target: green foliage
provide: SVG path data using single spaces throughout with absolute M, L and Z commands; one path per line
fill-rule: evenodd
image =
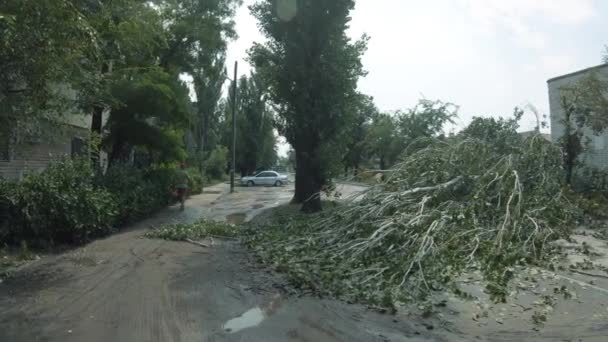
M 28 175 L 22 182 L 15 182 L 0 180 L 0 243 L 16 244 L 20 241 L 29 241 L 31 246 L 38 247 L 61 243 L 76 244 L 110 233 L 119 227 L 145 217 L 174 201 L 170 193 L 176 182 L 177 168 L 173 165 L 162 165 L 144 169 L 138 169 L 127 165 L 117 164 L 108 169 L 105 174 L 95 174 L 87 160 L 65 160 L 51 164 L 43 173 Z M 198 170 L 192 169 L 188 171 L 190 178 L 190 194 L 201 193 L 204 179 Z
M 188 190 L 189 194 L 199 194 L 203 192 L 203 188 L 207 180 L 203 174 L 199 170 L 195 168 L 190 168 L 186 170 L 189 180 L 189 188 Z
M 177 241 L 183 241 L 188 239 L 193 240 L 199 240 L 210 236 L 229 237 L 236 237 L 239 232 L 239 228 L 236 226 L 220 222 L 205 220 L 200 220 L 192 224 L 180 224 L 170 225 L 155 229 L 146 234 L 146 237 Z
M 406 111 L 399 111 L 392 113 L 377 113 L 373 115 L 365 137 L 365 149 L 369 159 L 378 160 L 380 168 L 384 170 L 394 165 L 401 157 L 405 157 L 411 150 L 425 146 L 425 138 L 442 137 L 444 126 L 452 121 L 457 115 L 458 106 L 440 101 L 420 100 L 417 106 Z
M 33 124 L 36 118 L 58 116 L 68 107 L 76 105 L 76 99 L 70 92 L 59 89 L 58 84 L 74 89 L 86 89 L 88 85 L 86 80 L 93 77 L 97 67 L 97 34 L 70 0 L 3 0 L 0 4 L 0 87 L 0 126 L 10 125 L 15 129 L 24 125 Z
M 346 168 L 350 168 L 359 169 L 369 148 L 368 144 L 367 135 L 369 134 L 372 118 L 376 117 L 379 113 L 373 102 L 373 98 L 359 93 L 354 99 L 349 110 L 351 110 L 353 119 L 349 123 L 343 138 L 346 142 L 345 147 L 346 152 L 343 155 L 343 163 Z
M 185 73 L 192 77 L 196 101 L 193 105 L 193 116 L 190 123 L 190 130 L 193 140 L 193 148 L 189 150 L 189 159 L 193 161 L 199 169 L 203 170 L 205 158 L 218 146 L 222 133 L 220 100 L 222 95 L 222 90 L 226 77 L 225 68 L 227 41 L 236 37 L 233 18 L 237 7 L 241 5 L 241 0 L 187 1 L 161 1 L 158 5 L 164 19 L 163 24 L 166 30 L 167 45 L 161 54 L 160 61 L 162 67 L 168 70 L 172 70 L 174 75 Z
M 350 12 L 354 7 L 354 0 L 321 0 L 297 1 L 294 16 L 281 17 L 282 12 L 277 10 L 278 2 L 270 0 L 256 2 L 251 8 L 252 13 L 258 20 L 260 29 L 267 39 L 265 44 L 255 44 L 248 54 L 277 109 L 277 123 L 279 131 L 296 150 L 298 168 L 294 200 L 304 202 L 303 211 L 317 211 L 321 209 L 320 197 L 316 195 L 331 175 L 323 169 L 322 152 L 328 150 L 335 136 L 341 134 L 350 118 L 350 112 L 346 110 L 356 93 L 357 80 L 365 74 L 360 58 L 366 49 L 367 36 L 353 43 L 346 33 L 350 20 Z
M 562 170 L 559 150 L 538 135 L 525 140 L 515 133 L 513 126 L 504 120 L 476 119 L 473 125 L 458 136 L 432 139 L 424 147 L 412 150 L 403 157 L 385 182 L 369 189 L 361 199 L 312 217 L 296 217 L 253 228 L 249 243 L 265 261 L 288 273 L 296 284 L 350 300 L 380 304 L 390 302 L 420 299 L 431 291 L 449 288 L 464 270 L 481 270 L 494 300 L 506 299 L 505 286 L 513 276 L 513 266 L 528 263 L 541 263 L 547 260 L 552 251 L 548 242 L 568 235 L 572 226 L 581 214 L 576 202 L 563 194 Z M 503 144 L 503 137 L 509 137 L 510 147 Z
M 5 183 L 2 196 L 9 205 L 9 218 L 8 231 L 5 235 L 5 242 L 14 243 L 23 240 L 32 241 L 33 245 L 38 246 L 49 244 L 72 243 L 80 243 L 95 237 L 104 235 L 112 231 L 115 217 L 117 213 L 117 207 L 111 193 L 96 186 L 93 181 L 93 171 L 90 167 L 88 162 L 83 160 L 66 160 L 61 162 L 53 163 L 43 172 L 26 176 L 24 180 L 19 183 Z
M 236 37 L 233 18 L 237 7 L 241 5 L 242 0 L 213 0 L 192 2 L 176 1 L 161 1 L 157 2 L 164 21 L 167 39 L 167 44 L 161 56 L 161 65 L 169 69 L 176 68 L 180 71 L 196 74 L 199 67 L 208 65 L 218 54 L 225 52 L 227 40 Z
M 159 168 L 148 170 L 137 169 L 131 166 L 118 164 L 110 167 L 104 175 L 98 175 L 96 182 L 101 188 L 105 189 L 111 193 L 118 208 L 117 223 L 123 225 L 142 218 L 166 205 L 170 203 L 170 190 L 174 182 L 175 176 L 173 169 L 165 168 Z
M 228 149 L 223 146 L 217 146 L 209 155 L 203 164 L 204 169 L 207 176 L 211 179 L 219 180 L 224 178 L 226 171 L 228 160 Z
M 143 147 L 154 156 L 155 161 L 162 161 L 181 160 L 185 159 L 185 151 L 183 147 L 183 131 L 189 119 L 189 113 L 186 106 L 187 96 L 187 90 L 185 86 L 160 69 L 156 68 L 143 73 L 132 75 L 127 79 L 122 79 L 115 82 L 112 87 L 112 94 L 120 103 L 111 113 L 106 128 L 110 131 L 103 141 L 110 151 L 109 159 L 111 163 L 125 158 L 125 148 L 133 146 Z
M 400 153 L 398 132 L 395 118 L 392 115 L 384 113 L 378 113 L 372 118 L 372 122 L 366 136 L 367 154 L 373 159 L 377 158 L 379 162 L 379 167 L 384 170 L 391 165 L 393 165 Z
M 192 130 L 196 151 L 191 151 L 191 155 L 196 156 L 198 166 L 202 168 L 202 162 L 204 157 L 208 152 L 213 150 L 220 142 L 223 127 L 220 122 L 222 110 L 220 103 L 222 95 L 222 88 L 226 79 L 225 62 L 225 56 L 221 55 L 208 65 L 200 66 L 198 70 L 193 74 L 194 87 L 197 99 L 194 120 Z
M 237 152 L 236 169 L 243 175 L 250 175 L 260 168 L 271 168 L 276 164 L 277 154 L 275 149 L 276 143 L 273 114 L 270 110 L 264 95 L 265 90 L 258 75 L 253 74 L 248 77 L 244 76 L 239 80 L 237 102 Z M 232 145 L 232 105 L 226 107 L 226 116 L 224 134 L 224 143 L 227 147 Z M 232 104 L 233 96 L 231 91 L 227 103 Z
M 434 101 L 422 99 L 415 107 L 405 112 L 398 111 L 396 114 L 398 121 L 400 138 L 404 140 L 406 146 L 415 140 L 420 138 L 431 137 L 436 137 L 443 134 L 444 126 L 448 123 L 453 123 L 453 119 L 457 117 L 458 106 L 450 103 L 443 102 L 438 100 Z

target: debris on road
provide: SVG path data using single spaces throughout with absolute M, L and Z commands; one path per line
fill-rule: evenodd
M 547 243 L 560 238 L 567 238 L 580 213 L 574 201 L 563 190 L 561 155 L 558 148 L 538 136 L 523 140 L 514 130 L 497 130 L 492 140 L 485 135 L 473 136 L 460 135 L 451 139 L 425 141 L 425 147 L 406 152 L 405 158 L 385 182 L 372 188 L 363 198 L 310 218 L 301 216 L 253 228 L 253 233 L 248 242 L 266 262 L 289 275 L 299 285 L 348 300 L 393 307 L 395 303 L 422 300 L 434 290 L 449 289 L 462 296 L 466 296 L 455 282 L 463 272 L 479 273 L 492 300 L 505 301 L 509 295 L 507 285 L 514 275 L 514 267 L 531 263 L 549 265 L 557 249 Z
M 218 222 L 209 220 L 202 219 L 192 224 L 170 224 L 150 231 L 145 236 L 149 238 L 155 238 L 176 241 L 184 241 L 189 242 L 206 238 L 211 237 L 231 239 L 237 236 L 239 232 L 239 228 L 236 226 L 222 222 Z M 202 247 L 210 247 L 206 245 Z

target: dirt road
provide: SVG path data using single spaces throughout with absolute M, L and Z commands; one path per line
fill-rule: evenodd
M 296 297 L 283 290 L 284 282 L 255 263 L 247 250 L 235 243 L 218 241 L 210 248 L 203 248 L 192 244 L 145 239 L 142 235 L 149 229 L 167 222 L 190 222 L 202 217 L 223 220 L 239 221 L 249 219 L 263 210 L 287 202 L 292 196 L 292 188 L 240 188 L 237 194 L 225 194 L 226 184 L 207 188 L 205 193 L 190 199 L 184 212 L 169 208 L 121 233 L 60 255 L 46 257 L 27 266 L 0 285 L 0 341 L 20 342 L 43 341 L 320 341 L 417 341 L 448 340 L 433 337 L 422 324 L 395 320 L 390 316 L 373 313 L 363 307 L 309 297 Z M 342 192 L 346 194 L 360 190 L 352 186 L 343 186 Z

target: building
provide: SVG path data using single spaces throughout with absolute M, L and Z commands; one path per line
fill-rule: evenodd
M 28 173 L 42 171 L 51 161 L 86 153 L 87 147 L 87 141 L 90 136 L 92 116 L 81 114 L 69 114 L 55 122 L 42 122 L 36 132 L 26 135 L 17 141 L 5 132 L 0 137 L 0 177 L 7 179 L 20 179 Z M 103 168 L 107 165 L 107 155 L 102 152 L 100 163 Z M 108 115 L 104 113 L 104 124 Z
M 603 64 L 597 66 L 585 69 L 550 79 L 547 81 L 548 85 L 550 110 L 551 134 L 553 142 L 557 143 L 564 134 L 564 126 L 563 122 L 565 114 L 561 104 L 561 89 L 574 85 L 583 78 L 593 73 L 598 77 L 608 81 L 608 64 Z M 595 168 L 608 169 L 608 131 L 596 136 L 590 129 L 584 129 L 585 136 L 589 139 L 590 143 L 587 149 L 580 158 L 587 165 Z

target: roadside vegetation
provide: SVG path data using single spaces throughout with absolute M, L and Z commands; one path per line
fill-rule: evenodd
M 0 240 L 2 244 L 17 245 L 24 243 L 31 247 L 49 247 L 68 244 L 79 244 L 115 231 L 121 227 L 136 220 L 141 219 L 174 201 L 170 193 L 176 174 L 176 166 L 167 165 L 144 169 L 127 166 L 114 167 L 104 174 L 95 172 L 88 160 L 81 159 L 69 160 L 53 163 L 41 173 L 29 175 L 19 182 L 0 180 L 0 201 L 2 205 L 2 225 L 0 229 Z M 202 192 L 203 180 L 195 170 L 190 170 L 194 194 Z
M 552 242 L 569 239 L 575 226 L 608 218 L 608 176 L 605 170 L 588 169 L 583 160 L 589 145 L 585 133 L 603 134 L 608 126 L 608 84 L 593 75 L 563 91 L 564 135 L 556 145 L 536 135 L 525 139 L 517 132 L 523 112 L 516 108 L 513 118 L 476 118 L 460 132 L 449 132 L 447 126 L 456 120 L 459 108 L 453 103 L 423 99 L 411 109 L 382 113 L 371 97 L 360 92 L 356 84 L 366 73 L 361 62 L 370 37 L 353 40 L 347 35 L 355 0 L 312 0 L 283 8 L 272 0 L 258 0 L 250 9 L 267 40 L 253 45 L 247 53 L 254 72 L 231 81 L 240 92 L 222 91 L 228 82 L 226 52 L 228 42 L 236 37 L 233 18 L 241 0 L 199 1 L 172 1 L 4 0 L 0 5 L 0 137 L 12 150 L 43 134 L 49 122 L 56 126 L 72 112 L 88 114 L 92 120 L 86 148 L 75 158 L 56 161 L 42 172 L 28 174 L 20 181 L 0 180 L 0 245 L 20 250 L 26 260 L 28 248 L 79 244 L 108 234 L 171 203 L 171 191 L 179 162 L 187 161 L 192 193 L 200 193 L 205 185 L 224 178 L 230 166 L 243 175 L 278 165 L 296 170 L 294 204 L 243 227 L 208 221 L 164 226 L 146 235 L 151 238 L 185 241 L 217 236 L 241 239 L 267 264 L 288 275 L 296 286 L 347 300 L 392 308 L 398 302 L 423 301 L 431 292 L 449 290 L 467 296 L 459 289 L 457 279 L 466 272 L 480 272 L 494 301 L 506 301 L 515 266 L 553 268 L 560 251 Z M 365 182 L 372 186 L 356 198 L 330 204 L 322 201 L 322 193 L 334 190 L 332 181 L 340 176 Z M 288 157 L 279 160 L 276 149 L 278 132 L 293 148 Z M 236 166 L 228 163 L 234 147 L 237 151 Z M 533 314 L 538 325 L 546 320 L 542 313 Z M 233 146 L 232 128 L 236 126 L 237 144 Z M 101 165 L 102 154 L 107 155 L 109 165 Z M 239 113 L 233 123 L 233 108 Z
M 508 301 L 510 283 L 515 277 L 516 269 L 538 267 L 553 271 L 560 268 L 561 249 L 554 242 L 558 240 L 569 241 L 575 227 L 605 217 L 606 202 L 596 199 L 608 193 L 600 181 L 586 192 L 576 192 L 569 187 L 564 176 L 562 153 L 559 147 L 537 135 L 526 138 L 517 133 L 521 111 L 517 111 L 512 119 L 475 118 L 469 126 L 457 135 L 420 137 L 412 141 L 386 178 L 356 197 L 324 203 L 325 211 L 314 215 L 301 214 L 294 205 L 271 210 L 241 227 L 229 229 L 229 236 L 237 236 L 258 255 L 262 262 L 287 275 L 294 286 L 320 294 L 391 309 L 398 303 L 425 302 L 435 293 L 448 291 L 464 297 L 470 296 L 459 287 L 462 274 L 480 273 L 486 291 L 495 302 Z M 202 238 L 209 235 L 204 224 L 199 223 L 192 225 L 168 226 L 150 234 L 151 237 L 182 240 Z
M 296 283 L 307 288 L 353 301 L 361 301 L 380 305 L 424 299 L 429 292 L 452 289 L 461 272 L 476 270 L 483 272 L 488 288 L 499 301 L 507 298 L 506 286 L 512 275 L 512 266 L 529 264 L 547 265 L 551 260 L 553 250 L 549 243 L 554 240 L 567 237 L 577 220 L 583 219 L 575 196 L 564 190 L 559 149 L 539 136 L 523 139 L 516 132 L 516 120 L 477 119 L 459 135 L 444 139 L 430 138 L 418 141 L 394 167 L 395 171 L 382 183 L 372 187 L 357 201 L 347 201 L 337 209 L 297 220 L 278 219 L 253 228 L 254 234 L 246 241 L 260 256 L 262 260 L 289 274 Z
M 226 59 L 227 44 L 236 37 L 233 18 L 241 0 L 205 1 L 165 1 L 10 0 L 0 3 L 0 153 L 3 161 L 27 164 L 31 144 L 57 144 L 71 138 L 73 134 L 66 123 L 77 114 L 84 115 L 90 123 L 90 132 L 77 132 L 84 141 L 82 149 L 72 151 L 72 157 L 57 155 L 44 171 L 26 170 L 19 181 L 0 178 L 0 246 L 7 244 L 12 250 L 24 244 L 30 248 L 82 243 L 113 232 L 130 223 L 143 218 L 173 201 L 172 189 L 178 165 L 185 161 L 190 180 L 190 194 L 200 193 L 204 186 L 225 180 L 232 143 L 231 95 L 222 90 L 227 82 Z M 249 172 L 258 167 L 272 167 L 277 161 L 272 113 L 254 73 L 239 80 L 240 93 L 238 97 L 238 148 L 244 150 L 237 161 L 236 169 Z

